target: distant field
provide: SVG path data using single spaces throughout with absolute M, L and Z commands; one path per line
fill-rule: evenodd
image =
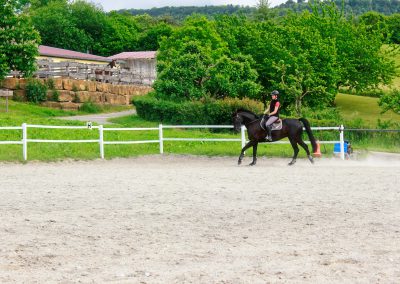
M 381 109 L 378 104 L 378 98 L 359 96 L 344 94 L 338 94 L 336 97 L 335 102 L 343 118 L 347 121 L 352 121 L 357 119 L 361 119 L 372 127 L 376 127 L 378 119 L 382 121 L 391 121 L 396 123 L 400 123 L 400 115 L 393 112 L 394 111 L 389 111 L 381 115 Z

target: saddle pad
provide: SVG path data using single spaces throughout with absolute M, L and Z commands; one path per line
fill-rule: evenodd
M 272 131 L 277 130 L 281 130 L 282 128 L 282 121 L 283 120 L 279 119 L 277 121 L 273 123 L 271 129 Z M 264 118 L 263 118 L 260 123 L 260 127 L 264 130 L 265 130 L 264 124 L 265 126 L 265 122 Z
M 281 130 L 282 128 L 282 121 L 283 120 L 279 119 L 277 121 L 272 124 L 272 128 L 271 129 L 272 131 L 277 130 Z

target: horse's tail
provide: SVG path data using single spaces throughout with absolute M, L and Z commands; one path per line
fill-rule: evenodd
M 311 130 L 310 124 L 309 123 L 307 119 L 303 118 L 299 118 L 299 122 L 300 120 L 303 124 L 309 137 L 312 147 L 313 151 L 314 154 L 317 150 L 317 143 L 315 138 Z

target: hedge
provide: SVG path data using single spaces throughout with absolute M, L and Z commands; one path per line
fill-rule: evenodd
M 135 105 L 137 113 L 141 118 L 148 120 L 171 124 L 206 125 L 228 125 L 232 124 L 232 115 L 237 109 L 242 108 L 252 111 L 255 113 L 259 114 L 263 112 L 263 107 L 262 103 L 247 99 L 227 99 L 219 100 L 207 99 L 200 101 L 190 101 L 180 102 L 161 100 L 156 98 L 152 95 L 148 95 L 141 97 L 137 97 L 133 99 L 133 104 Z

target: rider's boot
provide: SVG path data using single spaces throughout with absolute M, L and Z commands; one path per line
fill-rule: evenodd
M 272 133 L 271 125 L 267 125 L 269 126 L 266 126 L 267 135 L 265 139 L 270 142 L 272 142 L 272 136 L 271 131 Z

